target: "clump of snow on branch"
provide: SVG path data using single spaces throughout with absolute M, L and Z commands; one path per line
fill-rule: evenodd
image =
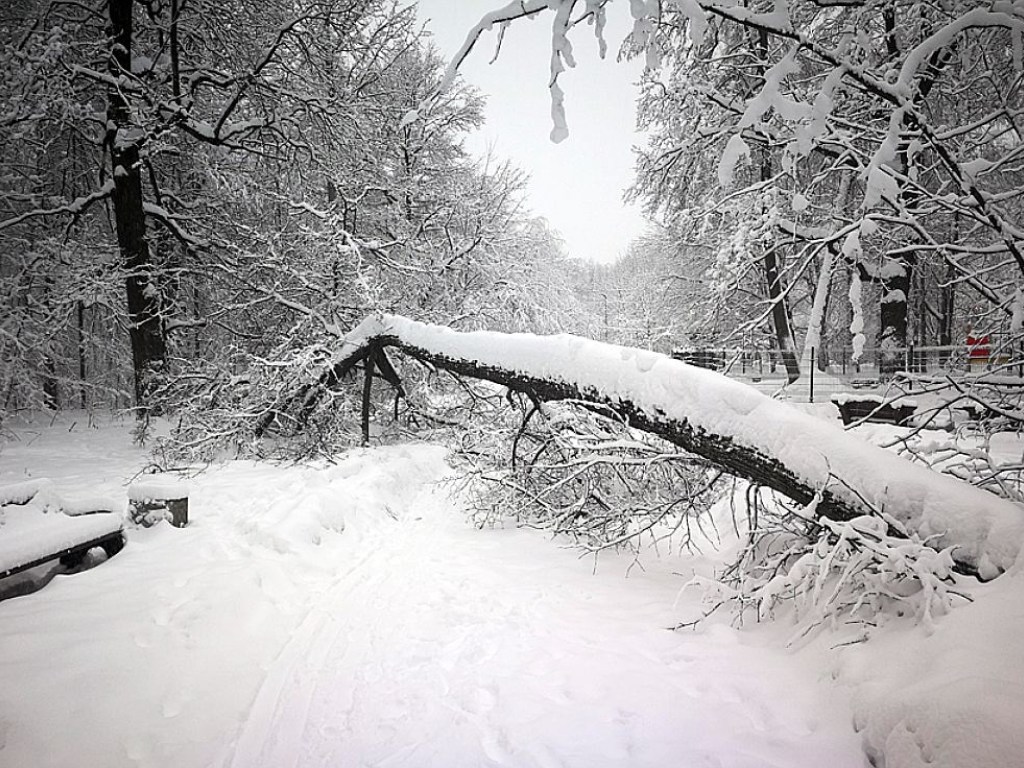
M 863 308 L 862 283 L 859 275 L 855 269 L 851 274 L 848 295 L 852 311 L 852 318 L 850 326 L 850 331 L 852 335 L 852 358 L 853 362 L 859 361 L 863 354 L 866 342 L 864 331 L 865 322 Z
M 685 14 L 689 28 L 690 37 L 694 47 L 699 47 L 703 41 L 704 35 L 707 29 L 707 19 L 697 0 L 674 0 L 676 7 Z
M 899 193 L 899 186 L 888 168 L 897 162 L 897 149 L 906 116 L 906 110 L 901 108 L 893 111 L 889 121 L 889 127 L 885 138 L 879 146 L 869 164 L 866 173 L 867 182 L 863 202 L 864 209 L 869 209 L 877 205 L 883 200 L 897 200 Z
M 634 43 L 644 50 L 646 59 L 646 66 L 650 69 L 657 68 L 660 64 L 660 55 L 654 41 L 654 37 L 656 30 L 656 23 L 660 10 L 660 0 L 630 0 L 630 9 L 634 24 L 631 36 Z
M 741 159 L 749 158 L 750 151 L 749 147 L 740 134 L 736 133 L 731 136 L 727 143 L 719 162 L 718 169 L 718 181 L 724 187 L 729 186 L 732 182 L 736 166 Z
M 764 78 L 765 82 L 758 94 L 747 102 L 744 112 L 736 128 L 737 132 L 730 138 L 719 164 L 718 173 L 720 185 L 727 186 L 731 184 L 736 163 L 740 157 L 749 154 L 749 149 L 739 134 L 745 129 L 757 126 L 769 111 L 773 111 L 788 121 L 795 122 L 808 118 L 812 113 L 811 106 L 794 100 L 782 94 L 781 88 L 786 78 L 801 71 L 796 55 L 798 49 L 794 47 L 777 63 L 766 71 Z
M 572 11 L 579 4 L 574 0 L 518 0 L 486 14 L 470 29 L 463 43 L 453 57 L 432 99 L 446 91 L 454 84 L 460 66 L 483 34 L 497 27 L 502 28 L 515 19 L 534 16 L 546 11 L 553 12 L 549 77 L 548 87 L 550 95 L 552 126 L 550 137 L 553 142 L 559 143 L 569 136 L 565 105 L 565 94 L 558 82 L 559 76 L 568 68 L 574 68 L 576 64 L 569 32 L 578 20 L 572 18 Z M 629 38 L 645 52 L 647 68 L 655 68 L 661 64 L 655 37 L 660 9 L 659 0 L 630 0 L 630 10 L 634 27 Z M 589 24 L 593 25 L 601 58 L 606 57 L 608 45 L 604 35 L 607 3 L 603 0 L 586 0 L 583 14 Z M 706 24 L 699 6 L 690 0 L 691 28 L 693 34 L 700 37 Z M 406 118 L 413 121 L 423 112 L 422 108 L 408 112 Z

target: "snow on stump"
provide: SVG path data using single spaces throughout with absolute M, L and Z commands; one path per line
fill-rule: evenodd
M 188 499 L 189 491 L 188 484 L 176 478 L 150 477 L 133 483 L 129 489 L 128 517 L 133 524 L 143 527 L 150 527 L 166 519 L 173 527 L 184 528 L 188 523 Z

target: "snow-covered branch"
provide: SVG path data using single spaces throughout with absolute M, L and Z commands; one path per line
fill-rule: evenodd
M 78 217 L 95 203 L 109 197 L 114 190 L 114 179 L 109 179 L 98 189 L 86 195 L 81 196 L 66 204 L 50 208 L 35 208 L 5 220 L 0 220 L 0 230 L 6 229 L 31 219 L 57 215 Z

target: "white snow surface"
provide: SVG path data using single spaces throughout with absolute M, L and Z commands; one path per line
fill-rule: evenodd
M 393 335 L 405 342 L 443 355 L 506 368 L 537 377 L 570 383 L 584 390 L 595 390 L 612 398 L 628 400 L 649 413 L 688 421 L 693 428 L 732 438 L 736 442 L 779 460 L 812 487 L 825 487 L 856 505 L 860 496 L 941 547 L 956 546 L 955 557 L 975 565 L 982 577 L 992 577 L 1012 567 L 1024 543 L 1024 508 L 900 458 L 837 427 L 765 395 L 743 383 L 651 351 L 616 346 L 569 335 L 502 334 L 484 331 L 460 332 L 391 315 L 375 315 L 367 318 L 347 336 L 335 357 L 343 359 L 373 336 Z
M 169 500 L 188 498 L 191 486 L 188 481 L 172 475 L 151 475 L 138 479 L 131 483 L 128 490 L 128 498 L 132 501 Z
M 54 505 L 53 483 L 49 479 L 41 478 L 18 482 L 7 485 L 0 486 L 0 506 L 25 504 L 37 498 L 41 502 L 41 506 L 49 507 Z
M 237 461 L 215 467 L 192 481 L 188 528 L 129 529 L 127 547 L 115 557 L 79 574 L 57 576 L 39 592 L 7 599 L 0 579 L 0 766 L 115 768 L 119 766 L 454 766 L 671 766 L 868 768 L 864 750 L 883 757 L 886 768 L 1002 768 L 1020 763 L 1024 714 L 1024 583 L 1020 568 L 971 591 L 975 600 L 938 619 L 930 634 L 906 619 L 883 620 L 868 643 L 848 645 L 842 630 L 822 633 L 811 644 L 786 651 L 782 640 L 793 632 L 785 619 L 735 628 L 717 614 L 695 631 L 664 629 L 700 613 L 699 593 L 679 588 L 693 574 L 709 576 L 737 544 L 726 517 L 719 521 L 721 553 L 644 555 L 643 570 L 627 558 L 606 553 L 595 564 L 533 530 L 474 529 L 443 479 L 451 473 L 438 446 L 408 445 L 350 451 L 332 463 L 290 467 Z M 116 422 L 67 434 L 65 422 L 0 447 L 0 485 L 45 474 L 61 494 L 88 484 L 95 493 L 122 494 L 148 458 L 130 444 L 131 424 Z
M 829 684 L 821 666 L 772 646 L 774 635 L 743 632 L 718 622 L 696 632 L 665 629 L 696 609 L 696 594 L 681 595 L 675 560 L 625 572 L 630 561 L 611 556 L 598 565 L 532 530 L 473 528 L 441 479 L 451 474 L 440 446 L 414 445 L 352 451 L 331 464 L 286 467 L 238 461 L 212 469 L 193 481 L 188 528 L 129 529 L 126 549 L 89 570 L 56 578 L 38 592 L 0 601 L 0 766 L 240 766 L 688 766 L 865 768 L 865 759 L 842 693 Z M 74 482 L 88 460 L 44 433 L 33 445 L 50 445 L 50 456 L 8 445 L 0 454 L 0 482 L 43 469 L 58 487 Z M 90 430 L 99 446 L 129 440 L 129 424 Z M 113 467 L 126 482 L 145 462 L 141 452 Z

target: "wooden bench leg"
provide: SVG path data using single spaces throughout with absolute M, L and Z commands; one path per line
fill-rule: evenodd
M 122 550 L 124 546 L 124 538 L 123 534 L 117 534 L 117 535 L 108 539 L 101 543 L 101 546 L 105 553 L 108 559 L 112 557 Z
M 59 560 L 60 564 L 68 568 L 75 568 L 79 566 L 83 563 L 88 550 L 86 549 L 73 551 L 60 557 Z
M 82 565 L 88 552 L 93 548 L 97 547 L 102 548 L 108 559 L 112 557 L 122 550 L 124 546 L 124 534 L 119 532 L 94 543 L 90 546 L 79 547 L 59 557 L 60 564 L 70 569 L 76 568 Z

